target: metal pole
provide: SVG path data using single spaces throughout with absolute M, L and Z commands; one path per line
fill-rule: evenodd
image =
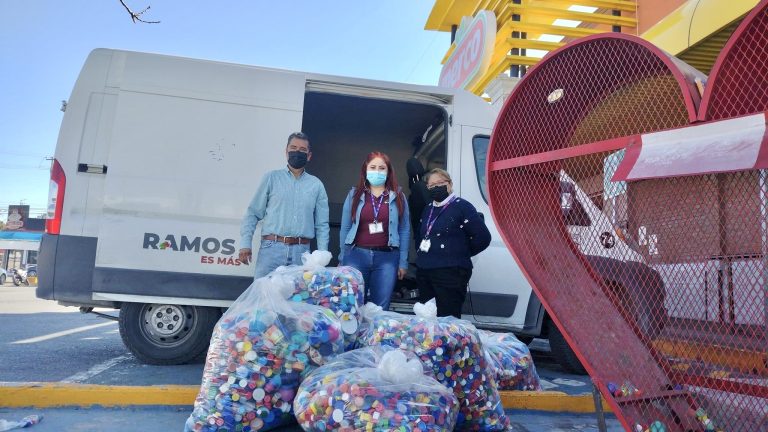
M 768 219 L 768 170 L 762 168 L 759 172 L 760 193 L 761 213 L 761 228 L 762 250 L 762 263 L 763 265 L 762 272 L 764 303 L 764 311 L 763 324 L 768 326 Z
M 601 394 L 600 393 L 597 386 L 593 379 L 592 384 L 592 393 L 595 407 L 595 411 L 597 418 L 597 424 L 599 432 L 607 432 L 607 427 L 603 410 Z

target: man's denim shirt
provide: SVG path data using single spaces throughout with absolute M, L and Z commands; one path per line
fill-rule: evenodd
M 328 198 L 323 184 L 316 176 L 303 172 L 297 179 L 287 167 L 269 172 L 265 175 L 248 208 L 241 224 L 241 248 L 251 248 L 255 229 L 259 221 L 263 221 L 262 230 L 263 235 L 271 234 L 290 237 L 317 238 L 317 247 L 321 250 L 328 250 L 329 234 L 329 213 Z

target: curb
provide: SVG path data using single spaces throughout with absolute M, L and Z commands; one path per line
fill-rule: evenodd
M 542 411 L 572 413 L 595 413 L 595 404 L 592 394 L 569 395 L 563 392 L 553 391 L 499 391 L 504 409 Z M 604 413 L 612 413 L 612 409 L 605 400 L 601 398 Z
M 85 408 L 93 406 L 108 407 L 153 406 L 172 406 L 191 407 L 199 391 L 200 386 L 176 385 L 148 386 L 118 386 L 79 384 L 45 383 L 0 383 L 0 408 L 44 408 L 77 407 Z M 544 411 L 574 413 L 595 413 L 595 407 L 591 394 L 574 395 L 553 391 L 501 391 L 500 395 L 504 409 Z M 603 401 L 604 412 L 610 412 L 611 408 Z
M 168 385 L 158 386 L 120 386 L 50 383 L 1 383 L 0 388 L 0 408 L 19 408 L 26 407 L 43 408 L 100 406 L 105 407 L 150 406 L 182 406 L 191 407 L 199 391 L 199 386 Z

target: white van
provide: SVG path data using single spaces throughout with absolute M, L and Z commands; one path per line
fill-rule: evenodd
M 492 224 L 484 192 L 485 154 L 495 113 L 483 99 L 461 90 L 322 75 L 126 51 L 96 49 L 89 55 L 66 107 L 52 167 L 48 226 L 40 247 L 38 297 L 90 311 L 95 307 L 119 308 L 120 333 L 127 347 L 142 361 L 154 364 L 174 364 L 189 361 L 205 351 L 213 326 L 222 311 L 251 283 L 254 267 L 240 264 L 236 255 L 240 221 L 263 173 L 285 165 L 285 140 L 291 132 L 302 130 L 311 138 L 313 158 L 306 169 L 324 182 L 330 202 L 332 252 L 337 256 L 340 213 L 346 193 L 356 181 L 362 159 L 373 149 L 390 154 L 401 185 L 408 185 L 405 163 L 415 155 L 426 168 L 443 167 L 454 176 L 456 192 L 474 204 L 483 213 L 493 236 L 491 247 L 473 259 L 475 268 L 463 316 L 479 326 L 511 330 L 523 337 L 547 336 L 547 315 Z M 393 309 L 408 312 L 414 300 L 393 299 Z M 576 359 L 565 344 L 556 355 Z

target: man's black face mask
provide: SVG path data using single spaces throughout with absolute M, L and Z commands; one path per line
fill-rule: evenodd
M 308 154 L 300 151 L 288 151 L 288 164 L 295 169 L 300 169 L 304 167 L 307 163 L 308 159 Z

